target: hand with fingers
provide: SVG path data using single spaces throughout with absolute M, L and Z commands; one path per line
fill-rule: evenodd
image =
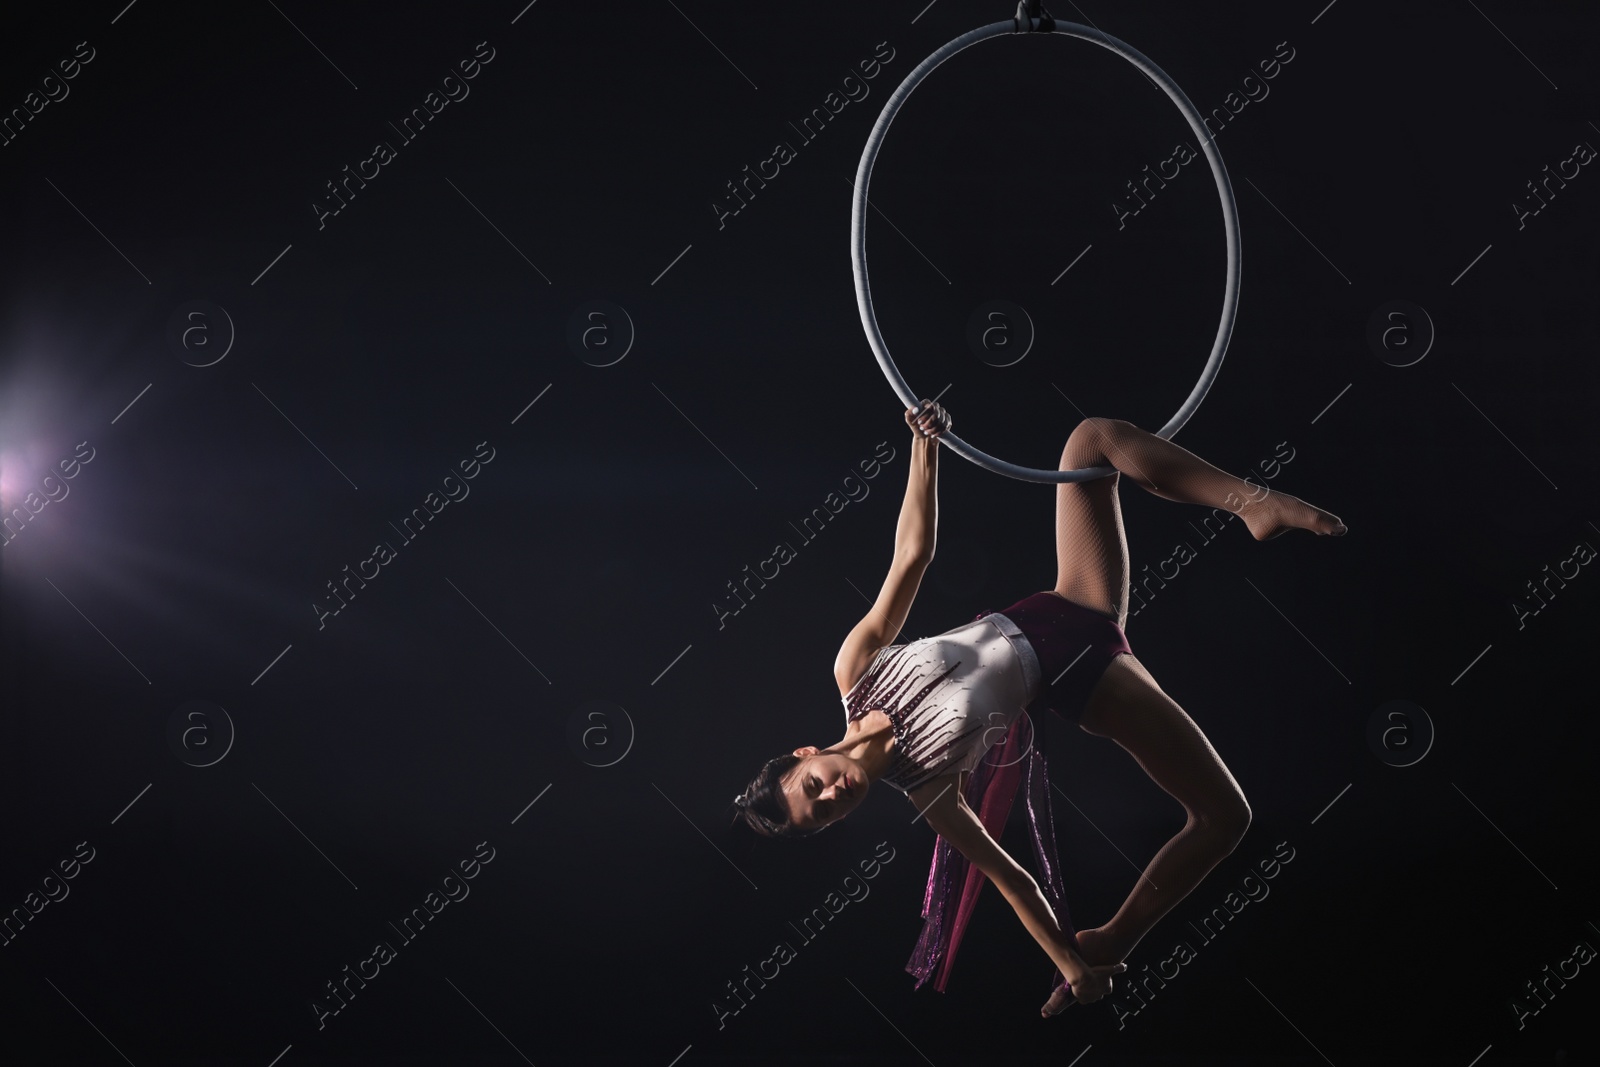
M 936 402 L 924 399 L 918 407 L 906 410 L 905 417 L 907 424 L 917 436 L 935 439 L 951 429 L 952 419 L 948 412 Z
M 1113 964 L 1092 967 L 1075 982 L 1058 986 L 1047 1005 L 1040 1011 L 1046 1018 L 1058 1014 L 1074 1003 L 1091 1003 L 1099 1000 L 1113 991 L 1113 976 L 1125 972 L 1127 968 L 1125 961 Z

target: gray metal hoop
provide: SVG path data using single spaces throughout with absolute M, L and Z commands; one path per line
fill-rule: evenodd
M 1240 279 L 1240 239 L 1236 206 L 1228 175 L 1214 143 L 1195 108 L 1174 81 L 1144 55 L 1122 41 L 1093 28 L 1057 20 L 1053 31 L 1095 43 L 1125 58 L 1146 73 L 1179 108 L 1202 145 L 1219 193 L 1225 224 L 1227 263 L 1223 310 L 1211 351 L 1198 382 L 1178 411 L 1157 435 L 1166 440 L 1175 435 L 1195 412 L 1218 374 L 1230 339 L 1237 308 Z M 888 128 L 903 102 L 930 71 L 961 50 L 989 38 L 1017 33 L 1013 19 L 977 28 L 945 44 L 915 68 L 889 98 L 868 137 L 858 168 L 853 199 L 851 230 L 853 272 L 859 312 L 868 341 L 885 376 L 907 409 L 917 407 L 921 401 L 896 368 L 876 321 L 867 274 L 865 220 L 871 171 Z M 948 432 L 939 441 L 979 466 L 1019 480 L 1048 483 L 1088 481 L 1115 473 L 1114 468 L 1098 467 L 1073 470 L 1047 470 L 1019 466 L 988 455 Z M 1040 21 L 1030 20 L 1037 30 Z

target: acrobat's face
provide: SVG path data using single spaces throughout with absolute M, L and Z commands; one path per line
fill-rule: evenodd
M 782 787 L 790 806 L 792 822 L 800 829 L 813 830 L 842 818 L 859 805 L 870 785 L 865 769 L 860 762 L 840 753 L 820 750 L 812 745 L 793 750 L 802 760 L 783 778 Z

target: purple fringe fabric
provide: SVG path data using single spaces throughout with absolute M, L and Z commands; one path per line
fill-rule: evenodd
M 1057 849 L 1049 792 L 1050 783 L 1045 755 L 1031 744 L 1032 724 L 1025 712 L 1013 723 L 1002 745 L 995 746 L 970 774 L 964 796 L 990 835 L 999 842 L 1020 783 L 1025 785 L 1024 798 L 1040 888 L 1070 940 L 1076 942 L 1075 931 L 1067 907 Z M 916 989 L 932 978 L 935 989 L 945 991 L 962 936 L 987 877 L 941 836 L 936 841 L 923 907 L 924 928 L 905 969 L 916 978 Z M 1053 986 L 1060 987 L 1064 979 L 1057 968 L 1052 979 Z

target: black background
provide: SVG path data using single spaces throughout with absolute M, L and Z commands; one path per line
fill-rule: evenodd
M 848 255 L 851 184 L 869 127 L 894 86 L 945 40 L 1009 15 L 1004 4 L 732 4 L 188 5 L 114 2 L 6 14 L 0 104 L 10 113 L 84 40 L 95 57 L 0 150 L 5 216 L 0 428 L 6 514 L 83 440 L 95 457 L 3 550 L 3 857 L 0 906 L 9 915 L 83 841 L 95 858 L 0 949 L 0 1061 L 33 1064 L 968 1062 L 1111 1063 L 1573 1063 L 1594 1055 L 1592 965 L 1518 1023 L 1526 982 L 1600 938 L 1595 902 L 1591 566 L 1518 624 L 1527 583 L 1600 538 L 1595 500 L 1596 183 L 1587 166 L 1518 229 L 1526 182 L 1599 139 L 1592 10 L 1557 4 L 1136 4 L 1056 11 L 1143 50 L 1207 113 L 1277 52 L 1294 55 L 1218 135 L 1242 219 L 1243 288 L 1230 356 L 1180 443 L 1240 474 L 1292 449 L 1272 483 L 1340 514 L 1350 536 L 1255 543 L 1237 528 L 1203 548 L 1127 626 L 1138 656 L 1206 731 L 1252 802 L 1250 834 L 1130 958 L 1136 972 L 1187 940 L 1198 956 L 1142 1008 L 1125 994 L 1041 1022 L 1050 965 L 992 888 L 982 897 L 948 992 L 916 991 L 905 973 L 934 836 L 886 785 L 843 825 L 804 843 L 758 841 L 728 829 L 728 802 L 768 755 L 840 735 L 832 656 L 884 577 L 910 438 L 861 332 Z M 1191 389 L 1216 328 L 1224 254 L 1216 190 L 1198 159 L 1118 230 L 1123 184 L 1195 138 L 1171 103 L 1115 54 L 1061 37 L 989 40 L 951 60 L 910 97 L 877 160 L 868 228 L 875 307 L 901 371 L 986 452 L 1048 469 L 1083 413 L 1162 425 Z M 1054 583 L 1052 489 L 988 473 L 943 452 L 939 548 L 905 632 L 933 634 Z M 1105 922 L 1183 812 L 1111 743 L 1063 728 L 1049 738 L 1069 898 L 1080 925 Z M 310 1004 L 484 841 L 495 859 L 322 1029 Z M 318 626 L 313 604 L 484 440 L 495 458 L 347 607 Z M 311 205 L 481 42 L 494 59 L 322 229 Z M 990 298 L 1027 307 L 1038 337 L 1025 360 L 996 369 L 966 347 L 967 317 Z M 1123 491 L 1134 570 L 1168 559 L 1201 511 Z M 625 307 L 638 336 L 620 363 L 586 364 L 565 340 L 574 310 L 595 299 Z M 1366 343 L 1369 318 L 1393 299 L 1425 307 L 1438 336 L 1421 362 L 1393 367 Z M 1437 735 L 1420 763 L 1389 767 L 1367 741 L 1368 720 L 1390 699 L 1423 706 Z M 168 740 L 168 721 L 191 699 L 225 707 L 238 737 L 214 766 L 187 766 Z M 167 341 L 172 314 L 194 299 L 225 307 L 238 333 L 226 359 L 201 368 Z M 790 930 L 884 842 L 895 856 L 810 944 Z M 810 544 L 792 530 L 883 443 L 895 456 Z M 1191 928 L 1278 849 L 1295 856 L 1210 944 Z M 881 45 L 878 76 L 808 144 L 791 129 Z M 713 203 L 782 139 L 797 156 L 721 227 Z M 721 1027 L 714 1004 L 783 940 L 799 955 Z M 727 586 L 781 542 L 798 554 L 735 615 Z

